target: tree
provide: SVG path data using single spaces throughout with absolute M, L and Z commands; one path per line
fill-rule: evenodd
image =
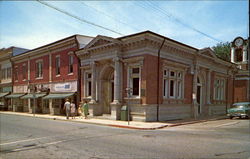
M 214 51 L 216 56 L 221 59 L 226 61 L 230 61 L 230 44 L 229 42 L 221 43 L 223 42 L 219 43 L 215 46 L 212 47 L 212 48 Z

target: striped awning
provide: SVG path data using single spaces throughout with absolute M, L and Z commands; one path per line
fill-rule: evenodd
M 35 93 L 34 96 L 31 92 L 31 94 L 27 94 L 27 95 L 21 97 L 21 99 L 25 99 L 34 98 L 38 98 L 42 97 L 46 95 L 45 93 Z
M 26 94 L 21 93 L 23 94 L 19 93 L 15 93 L 17 94 L 11 94 L 4 97 L 7 98 L 18 98 Z
M 6 93 L 0 93 L 0 98 L 3 97 L 4 97 L 10 93 L 8 92 L 4 92 Z
M 52 93 L 42 98 L 45 99 L 61 99 L 69 97 L 74 95 L 75 93 L 76 92 L 72 93 L 61 93 L 55 94 L 57 93 Z

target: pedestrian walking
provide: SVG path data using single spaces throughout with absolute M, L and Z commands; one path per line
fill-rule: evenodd
M 84 112 L 84 116 L 86 120 L 88 118 L 89 110 L 89 106 L 86 100 L 85 103 L 84 103 L 82 108 L 83 108 L 82 112 Z
M 83 99 L 80 103 L 79 107 L 78 108 L 78 112 L 80 116 L 81 120 L 82 119 L 84 115 L 84 111 L 83 106 L 84 102 Z
M 71 113 L 72 119 L 75 119 L 76 107 L 76 105 L 75 105 L 73 100 L 72 99 L 71 106 Z
M 66 119 L 69 119 L 70 113 L 71 103 L 70 105 L 69 99 L 66 99 L 66 102 L 64 104 L 64 109 L 66 112 Z

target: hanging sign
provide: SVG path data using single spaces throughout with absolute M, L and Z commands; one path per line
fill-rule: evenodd
M 70 91 L 71 89 L 71 84 L 69 83 L 64 83 L 60 84 L 55 84 L 54 87 L 55 91 Z

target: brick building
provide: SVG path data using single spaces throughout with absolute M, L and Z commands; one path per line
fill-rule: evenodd
M 245 102 L 250 101 L 250 81 L 249 62 L 247 47 L 247 40 L 242 38 L 243 37 L 236 37 L 232 43 L 231 41 L 231 62 L 236 64 L 238 69 L 237 73 L 235 74 L 234 87 L 234 102 Z
M 149 31 L 143 32 L 118 38 L 114 38 L 103 36 L 96 36 L 87 46 L 75 52 L 81 61 L 81 98 L 90 102 L 90 115 L 95 116 L 104 116 L 113 119 L 120 120 L 120 110 L 122 105 L 129 105 L 132 120 L 149 121 L 179 119 L 202 116 L 225 114 L 227 110 L 233 102 L 233 82 L 234 74 L 237 70 L 236 65 L 232 63 L 224 61 L 216 57 L 210 48 L 198 49 Z M 130 96 L 127 90 L 132 90 Z
M 5 98 L 6 96 L 12 92 L 12 63 L 10 60 L 11 57 L 25 52 L 29 50 L 26 49 L 17 47 L 10 47 L 8 48 L 4 48 L 0 49 L 0 105 L 1 109 L 7 110 L 9 108 L 7 107 L 11 105 L 11 101 L 9 98 Z
M 85 46 L 93 38 L 86 36 L 78 35 L 74 35 L 63 39 L 44 46 L 25 52 L 26 53 L 10 58 L 13 62 L 13 94 L 6 96 L 12 99 L 12 105 L 14 111 L 35 112 L 41 113 L 60 114 L 63 112 L 62 109 L 65 98 L 69 98 L 77 103 L 79 100 L 79 95 L 76 91 L 80 90 L 80 86 L 78 83 L 78 74 L 79 64 L 77 56 L 73 52 Z M 31 91 L 36 87 L 37 91 Z

